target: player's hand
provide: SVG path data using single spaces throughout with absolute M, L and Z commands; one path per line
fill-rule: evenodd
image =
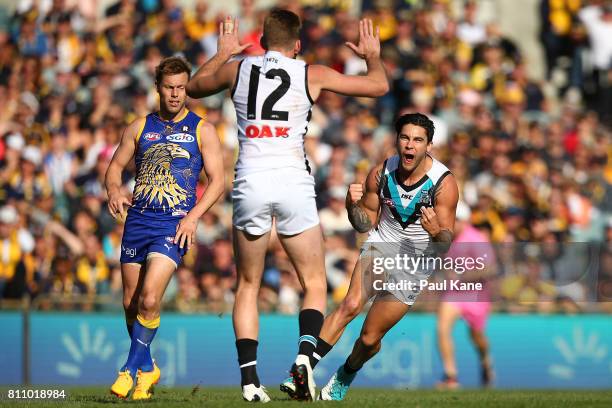
M 177 226 L 177 230 L 174 239 L 173 243 L 178 244 L 181 249 L 185 247 L 189 250 L 195 241 L 195 234 L 197 226 L 198 219 L 189 215 L 189 214 L 182 218 Z
M 129 207 L 132 205 L 129 199 L 124 195 L 120 193 L 109 195 L 108 208 L 109 212 L 116 220 L 118 216 L 124 221 L 128 213 L 127 212 L 124 207 Z
M 356 183 L 357 184 L 352 184 L 349 186 L 348 195 L 349 202 L 350 204 L 354 204 L 360 201 L 364 194 L 364 187 L 362 184 Z
M 252 45 L 249 43 L 240 45 L 238 35 L 238 19 L 236 18 L 232 20 L 231 16 L 227 16 L 225 20 L 219 24 L 219 34 L 217 48 L 217 53 L 230 57 L 241 54 L 244 50 Z
M 437 215 L 433 208 L 423 206 L 420 210 L 421 212 L 421 224 L 424 229 L 433 237 L 439 234 L 441 230 L 438 219 Z
M 380 44 L 379 27 L 373 28 L 373 24 L 371 19 L 362 19 L 359 23 L 359 41 L 358 46 L 348 41 L 344 44 L 351 49 L 356 55 L 363 59 L 367 60 L 371 58 L 380 58 Z

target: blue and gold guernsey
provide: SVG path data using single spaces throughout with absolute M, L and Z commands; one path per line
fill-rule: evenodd
M 183 217 L 196 203 L 196 187 L 203 164 L 200 143 L 200 125 L 204 123 L 202 118 L 185 109 L 185 113 L 175 121 L 163 121 L 157 113 L 152 113 L 147 116 L 143 127 L 139 133 L 136 142 L 137 146 L 135 155 L 136 167 L 136 182 L 133 194 L 132 211 L 159 219 L 166 218 Z
M 132 205 L 129 209 L 123 236 L 121 259 L 121 263 L 142 263 L 152 253 L 160 253 L 169 257 L 178 265 L 186 250 L 172 243 L 178 222 L 194 207 L 197 200 L 196 189 L 203 163 L 200 135 L 201 127 L 205 120 L 186 109 L 182 115 L 173 121 L 165 121 L 156 113 L 148 114 L 142 127 L 137 134 L 135 159 L 136 165 L 136 177 Z

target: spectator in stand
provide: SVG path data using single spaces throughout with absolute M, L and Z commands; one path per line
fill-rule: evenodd
M 359 74 L 365 67 L 345 49 L 344 41 L 356 41 L 355 18 L 366 12 L 381 26 L 382 59 L 389 75 L 390 93 L 376 100 L 343 97 L 323 92 L 314 108 L 305 141 L 305 152 L 315 178 L 318 206 L 328 242 L 330 299 L 341 296 L 347 272 L 343 267 L 359 238 L 345 223 L 341 205 L 348 183 L 361 182 L 371 166 L 387 157 L 393 146 L 392 122 L 400 112 L 420 109 L 436 118 L 435 155 L 449 165 L 459 183 L 462 199 L 470 205 L 474 224 L 490 227 L 493 243 L 535 241 L 564 244 L 571 241 L 600 242 L 605 238 L 605 221 L 612 213 L 612 165 L 610 149 L 612 113 L 610 41 L 604 41 L 612 23 L 612 7 L 602 0 L 539 0 L 542 25 L 540 40 L 546 51 L 544 61 L 529 60 L 498 20 L 482 20 L 477 1 L 461 2 L 460 16 L 452 15 L 452 1 L 437 0 L 426 2 L 365 2 L 356 15 L 345 1 L 329 6 L 289 4 L 303 19 L 302 51 L 298 57 L 309 63 L 327 62 L 340 72 Z M 31 234 L 30 263 L 24 261 L 24 278 L 8 292 L 13 296 L 55 296 L 73 299 L 89 292 L 114 294 L 117 239 L 121 229 L 103 210 L 107 199 L 99 184 L 127 123 L 155 109 L 154 68 L 164 56 L 181 52 L 197 66 L 215 51 L 218 23 L 226 16 L 213 14 L 205 2 L 115 0 L 99 13 L 94 1 L 44 2 L 25 0 L 9 11 L 10 21 L 0 32 L 0 203 L 14 208 L 19 218 L 16 225 L 0 223 L 0 230 Z M 196 248 L 177 273 L 178 292 L 174 304 L 182 310 L 222 310 L 232 301 L 235 279 L 231 248 L 231 191 L 234 162 L 237 153 L 236 124 L 229 93 L 212 99 L 187 101 L 188 108 L 203 115 L 216 128 L 224 147 L 227 194 L 199 223 Z M 292 313 L 300 302 L 301 289 L 281 247 L 272 246 L 268 252 L 261 304 L 267 309 Z M 250 0 L 239 3 L 240 38 L 254 44 L 247 52 L 258 53 L 260 21 L 269 10 Z M 536 270 L 544 282 L 558 265 L 539 256 L 530 258 L 529 268 L 516 257 L 508 257 L 502 272 L 511 276 Z M 553 302 L 559 295 L 578 303 L 590 294 L 582 284 L 568 292 L 549 295 Z M 102 250 L 108 276 L 96 280 L 99 252 L 86 254 L 85 241 Z M 132 162 L 123 176 L 126 193 L 133 189 L 135 166 Z M 546 76 L 541 79 L 529 77 L 529 66 L 546 63 Z M 515 303 L 525 291 L 512 289 L 507 298 Z M 0 281 L 6 287 L 11 268 L 3 266 Z M 3 265 L 11 265 L 11 250 L 0 252 Z M 69 302 L 52 301 L 45 305 L 72 308 Z M 201 179 L 197 189 L 200 195 L 208 181 Z M 82 270 L 80 279 L 74 274 L 80 263 Z

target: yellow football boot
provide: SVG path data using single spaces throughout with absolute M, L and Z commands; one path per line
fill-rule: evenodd
M 132 398 L 134 400 L 150 399 L 152 396 L 152 387 L 158 383 L 161 375 L 160 369 L 158 367 L 154 362 L 153 365 L 153 370 L 149 372 L 138 371 L 136 386 Z
M 128 395 L 133 386 L 133 380 L 128 369 L 124 371 L 120 371 L 116 380 L 110 389 L 111 393 L 120 398 L 126 399 Z

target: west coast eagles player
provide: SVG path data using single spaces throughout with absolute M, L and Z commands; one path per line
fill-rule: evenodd
M 229 18 L 220 24 L 217 54 L 203 66 L 189 83 L 188 92 L 191 97 L 202 97 L 230 88 L 237 115 L 239 134 L 239 153 L 233 192 L 233 233 L 238 275 L 238 282 L 233 317 L 243 396 L 246 401 L 268 401 L 269 397 L 261 386 L 256 372 L 258 327 L 257 299 L 273 217 L 281 243 L 295 267 L 304 291 L 303 305 L 299 317 L 298 355 L 290 371 L 300 399 L 313 400 L 316 396 L 311 366 L 313 353 L 322 323 L 326 300 L 326 283 L 323 242 L 315 200 L 314 179 L 309 173 L 303 145 L 313 103 L 323 90 L 349 95 L 375 97 L 388 92 L 388 82 L 380 57 L 380 37 L 369 19 L 360 21 L 358 46 L 347 42 L 348 47 L 365 60 L 368 70 L 365 76 L 343 75 L 323 65 L 308 65 L 295 58 L 300 51 L 300 18 L 287 10 L 274 10 L 265 18 L 261 43 L 266 52 L 263 56 L 249 57 L 239 61 L 230 61 L 231 57 L 241 53 L 248 45 L 239 45 L 237 23 Z
M 169 281 L 181 259 L 193 242 L 198 219 L 216 202 L 224 190 L 221 146 L 214 127 L 185 107 L 186 96 L 185 89 L 190 76 L 190 68 L 182 58 L 172 57 L 162 61 L 155 71 L 156 85 L 160 100 L 159 110 L 133 122 L 127 127 L 107 171 L 106 184 L 109 211 L 115 217 L 127 215 L 121 248 L 121 265 L 123 285 L 123 302 L 131 345 L 127 360 L 111 388 L 111 393 L 125 399 L 135 384 L 132 399 L 147 399 L 151 397 L 151 388 L 159 379 L 161 373 L 151 358 L 150 347 L 160 323 L 160 302 Z M 122 190 L 122 171 L 133 156 L 136 163 L 136 180 L 131 203 Z M 203 168 L 209 183 L 200 201 L 196 196 L 196 186 Z
M 320 398 L 324 400 L 342 400 L 359 369 L 380 350 L 382 337 L 406 314 L 418 295 L 418 291 L 396 290 L 374 292 L 373 281 L 377 277 L 371 273 L 373 252 L 392 259 L 398 254 L 436 247 L 441 253 L 448 249 L 452 240 L 458 194 L 458 188 L 454 177 L 444 165 L 429 155 L 434 131 L 433 122 L 423 114 L 415 113 L 400 116 L 395 124 L 397 154 L 371 170 L 365 184 L 365 192 L 361 184 L 353 184 L 349 187 L 346 204 L 352 225 L 359 232 L 370 232 L 362 248 L 360 259 L 355 266 L 348 293 L 342 303 L 324 321 L 315 355 L 318 360 L 327 354 L 339 339 L 348 323 L 360 312 L 367 301 L 374 296 L 373 303 L 367 315 L 359 336 L 350 355 L 321 391 Z M 417 283 L 419 279 L 428 279 L 429 270 L 421 270 L 414 274 L 391 270 L 386 282 L 396 282 L 405 278 Z M 284 384 L 284 390 L 290 394 L 294 392 L 290 384 Z

